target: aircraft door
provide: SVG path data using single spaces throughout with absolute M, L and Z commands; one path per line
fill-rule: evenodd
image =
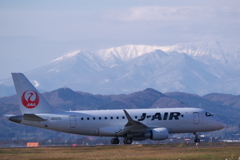
M 199 119 L 199 113 L 198 112 L 194 112 L 193 115 L 193 122 L 194 124 L 198 124 L 200 120 Z
M 75 128 L 77 125 L 77 117 L 74 115 L 72 115 L 68 118 L 70 118 L 70 128 Z

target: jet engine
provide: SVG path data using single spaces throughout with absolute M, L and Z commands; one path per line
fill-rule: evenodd
M 145 132 L 145 137 L 148 138 L 152 139 L 153 140 L 164 140 L 168 138 L 169 133 L 167 129 L 165 128 L 155 128 L 150 131 L 146 133 Z

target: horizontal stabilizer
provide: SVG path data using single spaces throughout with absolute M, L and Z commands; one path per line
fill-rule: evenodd
M 24 120 L 33 121 L 45 121 L 48 120 L 41 117 L 34 114 L 24 114 L 23 120 L 24 118 Z
M 12 117 L 17 115 L 8 114 L 4 114 L 4 116 L 9 117 L 7 118 Z

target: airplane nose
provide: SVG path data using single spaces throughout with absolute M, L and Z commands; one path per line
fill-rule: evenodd
M 227 125 L 225 123 L 221 122 L 220 126 L 222 129 L 226 127 Z
M 219 124 L 219 128 L 222 129 L 226 127 L 227 125 L 224 123 L 218 120 Z

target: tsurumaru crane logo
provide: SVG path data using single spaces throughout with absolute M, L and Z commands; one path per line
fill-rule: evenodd
M 37 92 L 32 90 L 28 90 L 26 91 L 22 94 L 21 101 L 22 99 L 22 104 L 27 108 L 32 109 L 36 107 L 37 107 L 37 106 L 39 103 L 39 96 Z

